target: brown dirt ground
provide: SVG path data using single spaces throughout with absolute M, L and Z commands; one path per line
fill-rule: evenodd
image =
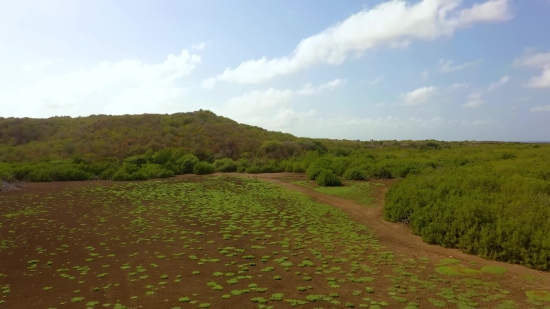
M 168 245 L 162 242 L 134 243 L 119 245 L 114 241 L 109 242 L 108 250 L 102 252 L 99 243 L 105 241 L 105 233 L 123 240 L 128 236 L 117 227 L 129 224 L 129 218 L 115 217 L 99 227 L 97 234 L 71 235 L 59 241 L 53 239 L 57 232 L 41 221 L 34 224 L 20 220 L 21 227 L 16 231 L 16 238 L 0 224 L 0 240 L 23 241 L 25 246 L 0 251 L 0 272 L 8 276 L 0 278 L 0 285 L 9 284 L 11 291 L 6 298 L 8 303 L 0 304 L 0 308 L 20 309 L 35 308 L 86 308 L 85 304 L 89 300 L 114 303 L 121 299 L 128 307 L 147 308 L 198 307 L 198 303 L 194 305 L 176 302 L 178 298 L 196 293 L 201 295 L 201 301 L 212 303 L 211 308 L 257 308 L 253 303 L 244 304 L 229 300 L 220 300 L 219 295 L 198 282 L 190 272 L 197 269 L 204 273 L 210 273 L 219 270 L 219 266 L 210 264 L 188 266 L 181 258 L 172 257 L 163 261 L 158 268 L 148 267 L 154 252 L 162 252 L 168 257 L 181 251 L 181 245 Z M 342 210 L 356 221 L 369 227 L 374 233 L 380 244 L 397 255 L 401 254 L 409 258 L 429 257 L 434 261 L 451 257 L 462 261 L 466 265 L 475 263 L 475 268 L 486 266 L 501 266 L 508 269 L 508 273 L 498 276 L 498 283 L 510 293 L 511 299 L 524 303 L 526 290 L 546 290 L 550 285 L 550 274 L 530 269 L 519 265 L 490 261 L 458 251 L 424 243 L 420 237 L 412 235 L 405 225 L 382 221 L 383 196 L 394 180 L 380 180 L 381 186 L 375 186 L 375 206 L 366 207 L 345 199 L 321 193 L 308 188 L 292 184 L 288 179 L 305 181 L 306 175 L 284 173 L 255 175 L 235 174 L 244 177 L 250 177 L 276 184 L 282 187 L 309 195 L 316 200 Z M 85 289 L 78 293 L 73 292 L 82 288 L 75 280 L 52 278 L 51 272 L 39 269 L 33 273 L 27 269 L 27 261 L 36 257 L 36 247 L 55 252 L 64 243 L 76 248 L 78 244 L 95 244 L 101 255 L 116 254 L 108 263 L 101 258 L 79 266 L 89 266 L 95 274 L 86 280 L 85 286 L 101 286 L 116 282 L 121 286 L 96 291 Z M 30 183 L 28 188 L 18 191 L 1 193 L 0 198 L 23 197 L 39 200 L 49 194 L 93 185 L 112 186 L 121 182 L 97 181 L 80 182 Z M 181 275 L 181 283 L 161 286 L 162 296 L 166 301 L 162 304 L 144 296 L 146 281 L 130 282 L 127 272 L 120 269 L 123 262 L 129 262 L 133 265 L 145 264 L 152 285 L 158 283 L 162 274 L 171 275 L 167 281 L 172 281 L 176 275 Z M 65 209 L 66 205 L 48 205 L 58 209 L 41 218 L 58 221 L 58 225 L 68 229 L 77 227 L 81 224 L 96 224 L 93 220 L 97 214 L 93 207 Z M 288 286 L 308 285 L 298 277 L 279 282 L 270 277 L 279 274 L 275 271 L 263 278 L 254 279 L 254 283 L 277 290 L 288 290 Z M 67 267 L 72 270 L 71 260 L 83 261 L 89 251 L 72 249 L 68 254 L 53 255 L 49 258 L 53 263 L 53 268 Z M 219 243 L 208 244 L 197 235 L 197 240 L 202 248 L 201 256 L 219 257 L 218 251 Z M 104 278 L 95 277 L 101 270 L 102 264 L 110 264 L 109 275 Z M 250 239 L 241 239 L 237 245 L 242 247 L 257 243 Z M 87 299 L 80 303 L 70 303 L 73 296 L 83 296 Z M 45 293 L 41 290 L 46 286 L 54 286 L 55 293 Z M 238 283 L 232 289 L 244 289 L 249 282 Z M 529 275 L 544 279 L 532 282 L 524 279 Z M 127 254 L 138 252 L 149 252 L 129 259 Z M 199 225 L 194 230 L 206 232 L 210 229 Z M 429 303 L 422 302 L 420 308 L 435 308 Z M 232 259 L 222 257 L 220 264 L 229 263 Z M 195 175 L 176 176 L 175 181 L 183 177 L 192 179 Z M 139 299 L 128 301 L 131 295 L 139 295 Z M 316 304 L 307 304 L 302 308 L 316 308 Z M 149 237 L 155 233 L 151 231 L 140 237 Z M 266 291 L 265 295 L 255 295 L 267 298 L 272 294 Z M 77 218 L 90 217 L 86 222 Z M 319 288 L 318 293 L 328 292 Z M 62 301 L 67 301 L 65 305 L 58 305 Z M 289 277 L 283 271 L 282 276 Z M 403 308 L 391 306 L 385 308 Z M 236 265 L 232 271 L 237 272 Z M 291 295 L 290 290 L 284 294 Z M 0 209 L 0 216 L 4 210 Z

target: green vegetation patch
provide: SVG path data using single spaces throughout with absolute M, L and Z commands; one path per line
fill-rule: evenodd
M 480 273 L 480 271 L 460 266 L 439 266 L 441 267 L 436 267 L 436 271 L 441 274 L 446 275 L 452 276 L 469 275 L 475 275 Z
M 550 291 L 526 291 L 526 294 L 528 298 L 533 300 L 550 302 Z
M 482 272 L 494 274 L 503 274 L 509 271 L 506 268 L 498 266 L 483 266 L 481 269 Z

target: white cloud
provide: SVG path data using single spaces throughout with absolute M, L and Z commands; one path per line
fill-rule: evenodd
M 204 50 L 205 46 L 206 48 L 206 43 L 204 42 L 202 42 L 191 46 L 192 49 L 199 50 Z
M 238 111 L 239 114 L 250 114 L 280 105 L 282 105 L 289 101 L 293 96 L 293 91 L 289 90 L 279 90 L 272 88 L 270 88 L 264 91 L 253 91 L 245 93 L 241 96 L 232 98 L 227 101 L 227 108 L 231 110 Z
M 487 91 L 490 92 L 495 90 L 506 84 L 509 80 L 509 76 L 505 76 L 500 79 L 500 80 L 496 82 L 491 84 L 488 88 Z
M 482 97 L 483 96 L 487 92 L 491 92 L 499 88 L 505 84 L 509 82 L 509 76 L 504 76 L 498 81 L 494 83 L 493 83 L 488 87 L 486 92 L 485 92 L 483 91 L 479 91 L 473 92 L 469 94 L 467 102 L 463 105 L 463 107 L 468 108 L 473 108 L 477 107 L 481 105 L 485 102 Z
M 335 80 L 325 83 L 317 87 L 312 87 L 314 86 L 310 83 L 306 84 L 298 91 L 295 93 L 302 95 L 309 95 L 317 93 L 325 89 L 333 89 L 338 87 L 344 84 L 347 81 L 344 79 L 335 79 Z
M 474 67 L 482 62 L 482 60 L 478 60 L 464 63 L 463 64 L 455 65 L 453 67 L 453 62 L 454 61 L 450 60 L 441 59 L 439 60 L 440 72 L 445 73 L 449 73 L 453 72 L 470 67 Z
M 401 94 L 401 98 L 405 101 L 404 105 L 417 105 L 423 103 L 424 103 L 433 95 L 437 88 L 432 86 L 428 86 L 426 87 L 419 88 L 407 93 Z
M 470 121 L 464 120 L 462 121 L 461 125 L 466 126 L 484 126 L 497 125 L 498 123 L 498 122 L 491 119 L 479 119 L 477 120 Z
M 161 107 L 173 106 L 174 100 L 185 94 L 185 89 L 179 83 L 179 79 L 189 74 L 201 61 L 200 57 L 183 50 L 180 55 L 168 55 L 164 62 L 156 64 L 146 64 L 139 60 L 123 60 L 115 63 L 103 62 L 93 69 L 79 71 L 63 75 L 47 77 L 34 84 L 6 93 L 0 93 L 0 102 L 11 102 L 6 106 L 2 106 L 4 115 L 36 116 L 58 115 L 61 111 L 51 109 L 61 109 L 63 115 L 85 115 L 101 113 L 108 113 L 119 114 L 152 112 L 159 111 Z
M 541 76 L 536 77 L 532 77 L 529 82 L 528 82 L 524 85 L 531 88 L 550 88 L 550 65 L 546 65 L 548 66 L 543 67 L 543 70 Z
M 490 0 L 483 3 L 475 3 L 471 8 L 463 10 L 459 13 L 458 18 L 454 21 L 464 26 L 473 24 L 479 22 L 487 22 L 502 21 L 507 20 L 512 18 L 512 15 L 509 9 L 509 1 L 503 0 Z
M 378 77 L 367 82 L 369 86 L 374 86 L 380 83 L 385 77 L 386 76 L 382 75 Z
M 468 96 L 468 100 L 467 103 L 464 104 L 463 107 L 472 108 L 477 107 L 484 103 L 484 101 L 481 97 L 483 94 L 483 92 L 473 92 Z
M 421 77 L 423 81 L 426 81 L 428 79 L 429 75 L 429 71 L 426 70 L 421 72 Z
M 481 22 L 499 22 L 512 18 L 509 9 L 509 0 L 489 0 L 481 4 L 476 4 L 470 8 L 458 10 L 461 0 L 424 0 L 415 4 L 411 4 L 402 0 L 392 0 L 354 14 L 345 20 L 317 34 L 302 40 L 290 55 L 269 59 L 265 56 L 256 60 L 251 59 L 243 62 L 236 68 L 228 68 L 202 85 L 211 86 L 217 81 L 222 81 L 242 83 L 260 83 L 265 82 L 277 76 L 292 74 L 317 64 L 339 65 L 344 62 L 349 55 L 378 47 L 400 47 L 408 45 L 413 40 L 433 40 L 442 36 L 450 36 L 457 30 Z
M 39 69 L 44 69 L 52 65 L 53 63 L 53 61 L 49 60 L 44 60 L 37 63 L 28 63 L 23 66 L 23 70 L 27 72 L 30 72 Z
M 272 119 L 266 119 L 260 123 L 264 125 L 269 122 L 273 129 L 282 129 L 293 128 L 302 125 L 304 125 L 316 115 L 316 110 L 310 110 L 306 112 L 296 112 L 292 109 L 281 108 L 277 113 Z
M 534 88 L 550 88 L 550 52 L 546 53 L 539 53 L 535 54 L 531 51 L 528 50 L 523 56 L 513 62 L 515 66 L 521 66 L 533 68 L 542 70 L 542 74 L 540 76 L 532 77 L 528 82 L 524 84 L 525 87 Z
M 193 45 L 191 47 L 192 49 L 200 51 L 204 50 L 208 44 L 212 43 L 211 39 L 210 41 L 201 42 Z
M 261 91 L 258 90 L 247 92 L 240 96 L 229 99 L 221 110 L 220 113 L 230 115 L 237 120 L 263 119 L 262 116 L 265 112 L 275 107 L 283 108 L 287 102 L 297 95 L 312 95 L 320 92 L 323 90 L 328 90 L 333 89 L 345 83 L 346 79 L 336 79 L 315 87 L 310 83 L 304 85 L 301 89 L 296 91 L 288 89 L 282 90 L 271 88 Z M 253 114 L 258 116 L 252 116 Z
M 531 100 L 531 98 L 529 97 L 521 97 L 516 99 L 513 101 L 520 102 L 527 102 Z
M 550 105 L 545 105 L 547 106 L 534 106 L 530 108 L 530 111 L 533 112 L 550 112 Z
M 216 79 L 214 78 L 209 78 L 207 79 L 202 81 L 201 85 L 203 88 L 210 89 L 214 87 L 216 83 Z
M 462 89 L 468 88 L 468 85 L 465 83 L 456 83 L 452 84 L 449 88 L 453 91 L 456 91 Z

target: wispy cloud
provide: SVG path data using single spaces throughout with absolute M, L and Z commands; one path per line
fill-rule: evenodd
M 370 86 L 374 86 L 380 83 L 385 77 L 386 76 L 382 75 L 372 80 L 368 81 L 368 83 Z
M 477 107 L 484 103 L 484 100 L 481 98 L 483 94 L 483 92 L 472 92 L 468 97 L 468 101 L 462 106 L 468 108 L 472 108 Z
M 206 42 L 202 42 L 192 45 L 191 47 L 192 49 L 201 51 L 205 49 L 206 46 L 212 42 L 213 41 L 204 41 Z
M 282 90 L 271 88 L 264 90 L 256 90 L 247 92 L 240 96 L 234 97 L 228 100 L 224 108 L 224 113 L 229 110 L 232 115 L 239 117 L 245 115 L 250 115 L 254 113 L 260 113 L 260 114 L 266 110 L 277 106 L 282 107 L 294 97 L 297 95 L 313 95 L 319 93 L 324 90 L 329 90 L 334 89 L 346 83 L 346 79 L 335 79 L 317 86 L 313 86 L 311 83 L 305 84 L 300 90 L 292 90 L 290 89 Z
M 217 81 L 221 81 L 241 83 L 263 83 L 278 76 L 296 73 L 317 64 L 339 65 L 345 61 L 349 55 L 378 47 L 397 47 L 407 45 L 414 40 L 432 40 L 444 36 L 449 36 L 459 29 L 483 22 L 499 22 L 507 20 L 512 17 L 509 7 L 509 0 L 489 0 L 482 3 L 476 3 L 471 8 L 459 9 L 461 0 L 423 0 L 414 4 L 401 0 L 392 0 L 378 5 L 369 10 L 366 9 L 351 16 L 345 20 L 317 34 L 302 40 L 290 55 L 269 59 L 265 57 L 245 61 L 235 68 L 228 68 L 222 73 L 203 82 L 203 87 L 213 87 Z
M 451 89 L 449 90 L 456 91 L 461 89 L 465 89 L 468 88 L 468 85 L 465 83 L 456 83 L 452 84 L 449 88 Z
M 543 106 L 537 105 L 539 106 L 534 106 L 530 108 L 530 111 L 533 112 L 550 112 L 550 105 Z
M 426 81 L 428 79 L 429 75 L 429 71 L 427 70 L 421 72 L 421 77 L 423 81 Z
M 434 94 L 437 88 L 433 86 L 426 86 L 428 87 L 424 87 L 416 89 L 407 93 L 404 93 L 400 95 L 403 100 L 405 105 L 416 105 L 427 102 L 430 97 Z
M 494 83 L 493 83 L 488 87 L 487 92 L 491 92 L 501 87 L 507 83 L 508 83 L 509 79 L 509 76 L 504 76 L 498 81 Z
M 501 87 L 509 81 L 509 76 L 504 76 L 498 81 L 494 83 L 490 84 L 486 91 L 480 90 L 473 92 L 469 94 L 467 102 L 463 105 L 463 107 L 468 108 L 473 108 L 478 107 L 484 103 L 485 102 L 482 97 L 485 93 L 491 92 Z
M 44 60 L 37 63 L 28 63 L 23 66 L 23 70 L 27 72 L 36 71 L 34 70 L 40 69 L 44 69 L 52 65 L 53 63 L 53 61 L 49 60 Z
M 440 72 L 445 73 L 449 73 L 461 70 L 467 68 L 476 66 L 482 62 L 482 60 L 478 60 L 464 63 L 456 65 L 454 65 L 452 60 L 439 59 L 439 68 Z
M 338 87 L 346 83 L 346 79 L 336 79 L 329 82 L 320 85 L 316 87 L 315 87 L 310 83 L 306 84 L 299 90 L 295 93 L 302 95 L 309 95 L 317 93 L 325 89 L 333 89 Z
M 540 76 L 536 76 L 531 78 L 528 82 L 524 84 L 525 87 L 534 88 L 550 88 L 550 52 L 546 53 L 534 53 L 530 49 L 524 53 L 523 56 L 515 60 L 514 63 L 515 66 L 520 66 L 532 68 L 541 70 L 542 72 Z
M 178 55 L 169 54 L 165 61 L 160 63 L 145 63 L 139 60 L 123 60 L 114 63 L 103 62 L 92 69 L 75 71 L 64 75 L 51 76 L 40 80 L 34 84 L 7 92 L 0 92 L 0 102 L 12 102 L 8 107 L 2 109 L 3 114 L 27 116 L 35 115 L 46 116 L 59 114 L 59 109 L 63 107 L 63 115 L 85 115 L 101 113 L 114 114 L 155 112 L 167 104 L 173 104 L 174 100 L 185 95 L 186 90 L 179 80 L 192 72 L 201 61 L 200 57 L 184 50 Z

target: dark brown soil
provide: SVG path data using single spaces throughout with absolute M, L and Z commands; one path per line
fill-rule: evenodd
M 81 182 L 31 183 L 24 190 L 0 193 L 0 235 L 2 242 L 0 257 L 0 287 L 8 287 L 9 292 L 0 293 L 0 308 L 20 309 L 35 308 L 103 308 L 101 304 L 110 303 L 112 309 L 118 300 L 129 308 L 198 308 L 200 303 L 211 303 L 210 308 L 258 308 L 253 302 L 244 303 L 238 299 L 220 300 L 220 293 L 205 286 L 204 278 L 192 274 L 193 270 L 208 275 L 220 270 L 220 265 L 226 265 L 223 272 L 233 272 L 238 275 L 238 265 L 249 262 L 241 259 L 227 257 L 218 253 L 222 236 L 212 228 L 201 223 L 177 222 L 189 230 L 184 239 L 166 233 L 164 222 L 151 213 L 140 214 L 154 225 L 137 236 L 129 229 L 136 217 L 123 211 L 130 208 L 124 196 L 119 197 L 115 208 L 106 209 L 101 200 L 88 195 L 82 196 L 72 194 L 80 189 L 98 186 L 105 187 L 121 184 L 107 181 L 88 181 Z M 309 188 L 292 184 L 289 180 L 305 180 L 305 175 L 284 174 L 234 175 L 255 178 L 306 194 L 316 200 L 342 210 L 356 221 L 369 227 L 383 247 L 404 258 L 430 258 L 429 267 L 434 267 L 439 259 L 453 258 L 478 269 L 483 266 L 502 266 L 509 270 L 505 275 L 486 275 L 510 293 L 509 298 L 525 305 L 525 292 L 531 290 L 547 290 L 550 285 L 550 274 L 511 264 L 490 261 L 455 250 L 426 244 L 419 237 L 412 235 L 406 226 L 382 221 L 383 196 L 394 180 L 380 180 L 381 186 L 374 186 L 375 205 L 367 207 L 342 198 L 317 192 Z M 285 293 L 285 298 L 300 298 L 303 293 L 296 290 L 297 285 L 315 285 L 315 293 L 327 294 L 332 291 L 324 284 L 319 286 L 315 281 L 304 282 L 301 275 L 292 276 L 278 269 L 267 274 L 259 270 L 266 265 L 258 264 L 242 275 L 254 275 L 253 281 L 242 280 L 228 288 L 225 277 L 210 280 L 224 282 L 224 294 L 233 289 L 246 289 L 251 282 L 270 289 L 264 293 L 251 292 L 248 298 L 259 296 L 267 299 L 275 291 Z M 48 211 L 15 215 L 22 210 L 5 201 L 23 201 L 27 204 L 42 202 Z M 353 289 L 340 291 L 341 305 L 308 303 L 300 308 L 344 308 L 345 300 Z M 245 237 L 232 240 L 228 246 L 249 247 L 265 240 Z M 220 262 L 198 265 L 188 257 L 198 252 L 200 258 L 219 258 Z M 142 266 L 148 271 L 128 276 L 129 270 L 122 269 L 125 263 Z M 199 181 L 199 177 L 186 174 L 167 181 Z M 381 264 L 379 276 L 392 273 L 393 266 Z M 386 290 L 393 285 L 388 281 L 377 281 L 377 289 Z M 179 298 L 186 296 L 200 301 L 194 304 L 178 302 Z M 438 308 L 424 299 L 420 302 L 420 308 Z M 280 308 L 290 307 L 289 303 L 275 302 L 268 304 Z M 272 280 L 275 275 L 285 276 L 283 281 Z M 404 308 L 405 304 L 391 305 L 386 308 Z M 99 301 L 98 305 L 86 306 L 89 301 Z M 73 302 L 74 297 L 84 297 L 82 301 Z M 59 273 L 66 273 L 71 277 L 61 278 Z M 41 259 L 32 269 L 34 259 Z M 76 266 L 90 268 L 76 271 Z M 184 251 L 188 254 L 180 256 L 174 255 Z M 137 279 L 144 274 L 149 276 L 144 279 Z M 146 295 L 146 291 L 154 291 L 153 295 Z M 260 250 L 257 255 L 269 254 Z M 82 207 L 82 201 L 87 201 L 86 207 Z M 133 252 L 140 253 L 129 258 Z M 82 230 L 91 231 L 83 235 Z

